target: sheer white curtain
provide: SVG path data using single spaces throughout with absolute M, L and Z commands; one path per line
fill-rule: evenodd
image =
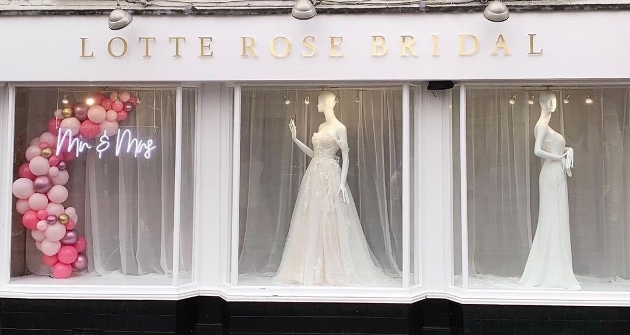
M 149 160 L 124 153 L 116 158 L 114 149 L 115 137 L 110 138 L 111 149 L 104 152 L 99 159 L 93 148 L 69 164 L 70 182 L 66 185 L 70 195 L 63 206 L 74 206 L 77 210 L 79 221 L 76 229 L 88 240 L 86 254 L 89 259 L 89 273 L 103 275 L 170 275 L 172 270 L 173 244 L 173 207 L 175 152 L 175 106 L 176 98 L 174 90 L 139 90 L 138 94 L 141 102 L 125 121 L 119 123 L 122 129 L 129 129 L 134 137 L 145 140 L 152 139 L 157 147 Z M 28 105 L 26 115 L 26 127 L 17 142 L 27 141 L 46 130 L 46 123 L 60 103 L 60 92 L 56 89 L 28 89 Z M 36 274 L 47 274 L 50 270 L 41 263 L 41 254 L 26 235 L 26 261 L 28 272 Z M 81 101 L 92 90 L 64 89 L 71 101 Z
M 516 101 L 514 105 L 508 103 L 514 91 L 493 89 L 468 89 L 467 96 L 468 208 L 470 271 L 474 274 L 519 277 L 522 273 L 536 228 L 538 212 L 538 181 L 542 160 L 533 155 L 533 128 L 541 112 L 537 98 L 531 106 L 527 101 L 533 92 L 516 92 Z M 555 91 L 559 107 L 550 120 L 550 126 L 563 135 L 567 143 L 575 152 L 575 164 L 572 177 L 568 178 L 568 192 L 570 211 L 570 224 L 574 271 L 582 281 L 607 281 L 630 277 L 630 216 L 628 212 L 630 200 L 630 91 L 627 87 Z M 594 101 L 586 105 L 585 99 L 590 92 Z M 562 102 L 569 94 L 569 103 Z
M 294 119 L 298 130 L 298 138 L 311 147 L 311 136 L 324 120 L 323 115 L 317 112 L 317 97 L 320 91 L 292 91 L 262 88 L 242 90 L 241 159 L 239 273 L 269 276 L 275 274 L 280 262 L 302 176 L 308 164 L 308 159 L 291 140 L 288 124 L 290 119 Z M 366 237 L 372 252 L 382 268 L 390 274 L 399 274 L 402 263 L 402 227 L 401 200 L 402 124 L 401 89 L 382 89 L 378 90 L 342 90 L 338 92 L 339 102 L 335 108 L 336 116 L 347 127 L 350 150 L 350 164 L 348 180 Z M 307 94 L 310 100 L 308 105 L 304 103 Z M 286 104 L 283 94 L 289 99 L 290 103 Z

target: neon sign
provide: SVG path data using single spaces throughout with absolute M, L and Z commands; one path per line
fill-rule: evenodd
M 117 131 L 115 145 L 115 156 L 119 156 L 124 153 L 131 154 L 136 158 L 140 155 L 146 159 L 150 159 L 153 152 L 157 147 L 152 139 L 147 140 L 143 140 L 133 137 L 129 129 L 122 131 L 119 128 Z M 107 131 L 99 138 L 99 144 L 95 146 L 74 136 L 69 128 L 64 131 L 59 131 L 57 138 L 56 156 L 61 154 L 62 144 L 68 142 L 67 152 L 75 151 L 77 158 L 83 152 L 94 148 L 97 152 L 100 159 L 104 153 L 111 148 L 110 138 L 107 135 Z

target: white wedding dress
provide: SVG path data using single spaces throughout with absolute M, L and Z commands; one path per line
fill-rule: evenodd
M 567 188 L 567 181 L 564 167 L 561 161 L 545 159 L 539 178 L 539 188 L 540 198 L 538 224 L 533 242 L 524 271 L 519 283 L 521 286 L 555 289 L 564 289 L 577 290 L 581 288 L 573 272 L 569 220 L 569 212 Z M 543 141 L 542 150 L 558 155 L 563 155 L 566 143 L 563 136 L 547 126 L 549 130 Z
M 337 194 L 340 184 L 341 171 L 336 153 L 339 149 L 348 151 L 348 144 L 326 133 L 315 133 L 312 138 L 314 154 L 302 180 L 293 213 L 289 231 L 280 266 L 273 282 L 279 284 L 324 285 L 338 286 L 375 285 L 385 282 L 389 278 L 381 271 L 369 248 L 355 206 L 352 196 L 349 191 L 349 202 L 344 202 L 342 194 Z

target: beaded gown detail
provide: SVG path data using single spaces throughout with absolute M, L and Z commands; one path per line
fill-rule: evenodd
M 312 136 L 314 154 L 302 179 L 294 209 L 281 263 L 273 282 L 285 284 L 346 286 L 380 284 L 388 278 L 382 271 L 370 250 L 360 222 L 353 198 L 348 189 L 349 201 L 344 203 L 342 194 L 337 194 L 341 181 L 341 169 L 336 154 L 338 150 L 348 151 L 348 144 L 329 134 L 318 132 Z

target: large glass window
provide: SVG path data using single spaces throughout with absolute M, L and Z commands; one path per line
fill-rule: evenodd
M 412 233 L 403 231 L 403 115 L 402 88 L 348 88 L 324 90 L 317 88 L 278 88 L 253 87 L 241 89 L 240 144 L 240 173 L 238 231 L 238 285 L 269 285 L 400 286 L 403 267 L 403 235 Z M 346 199 L 339 187 L 344 177 L 348 186 Z M 295 141 L 290 131 L 294 125 Z
M 630 186 L 628 182 L 630 149 L 630 89 L 626 87 L 589 87 L 541 89 L 469 88 L 466 92 L 466 159 L 467 211 L 469 288 L 529 288 L 600 290 L 627 290 L 630 277 L 629 245 L 630 229 L 629 212 Z
M 177 88 L 114 88 L 100 89 L 84 87 L 30 88 L 16 89 L 14 163 L 12 247 L 11 282 L 22 283 L 39 282 L 49 276 L 75 283 L 138 284 L 173 284 L 175 257 L 182 282 L 191 281 L 192 249 L 194 171 L 194 115 L 196 107 L 195 89 L 184 89 L 183 95 L 177 95 Z

